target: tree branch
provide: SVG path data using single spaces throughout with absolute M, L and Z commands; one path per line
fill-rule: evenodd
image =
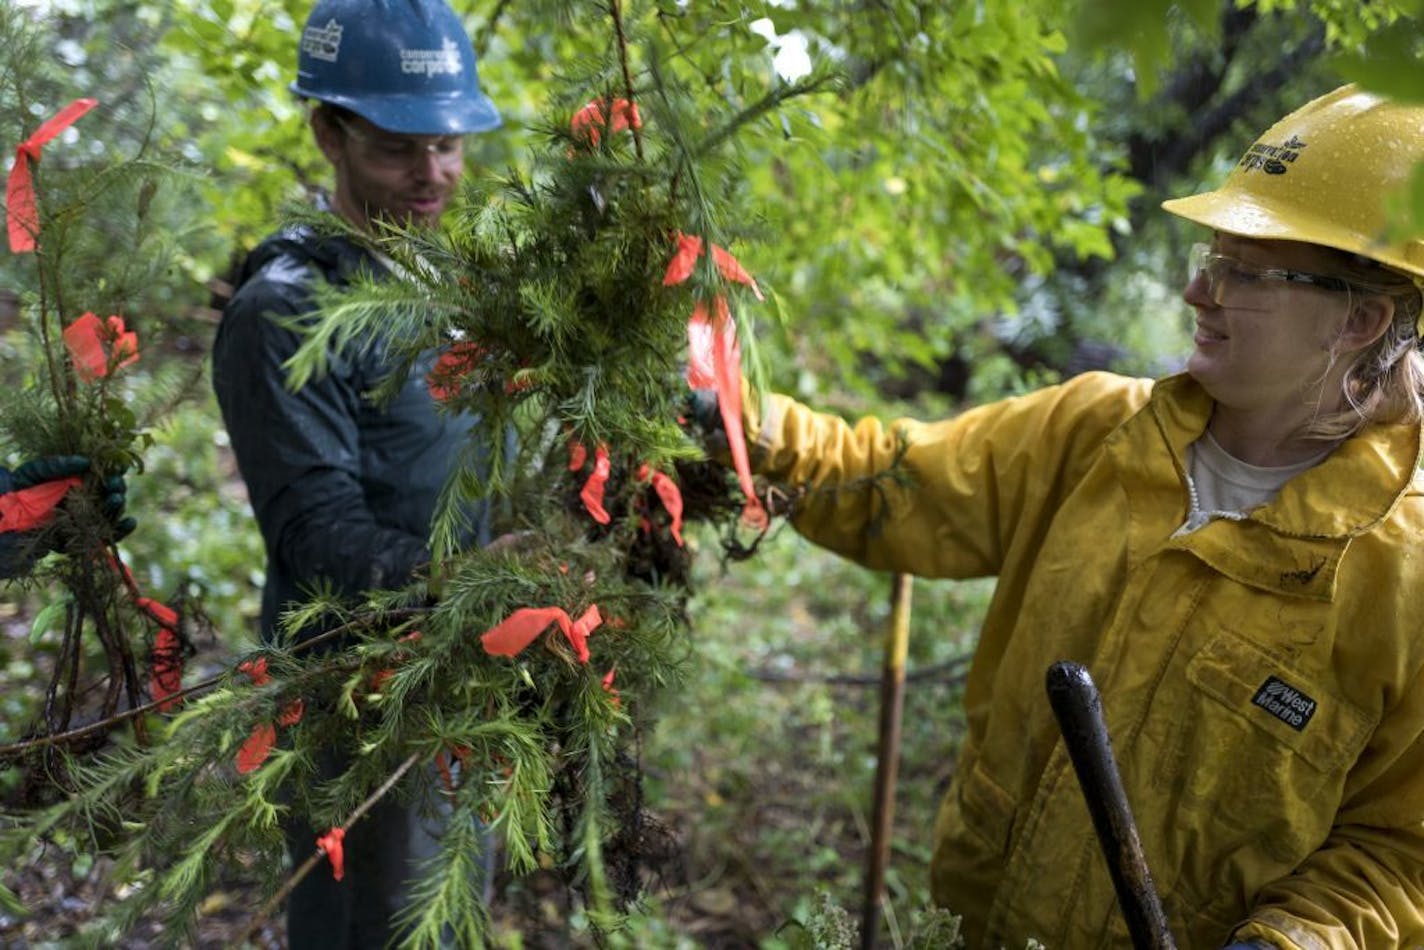
M 620 66 L 624 83 L 625 95 L 631 108 L 636 108 L 636 104 L 629 60 L 627 39 L 622 19 L 621 0 L 610 0 L 609 7 L 614 25 Z M 636 156 L 640 162 L 644 161 L 644 153 L 642 139 L 639 125 L 631 121 L 630 116 L 629 129 L 633 136 Z M 607 112 L 609 121 L 612 121 L 613 106 L 609 102 Z
M 262 924 L 291 892 L 326 856 L 326 852 L 318 847 L 287 879 L 283 884 L 258 910 L 249 923 L 240 942 L 245 944 L 251 941 Z M 413 753 L 400 764 L 390 777 L 358 806 L 340 827 L 343 832 L 347 831 L 396 785 L 399 781 L 419 759 L 419 753 Z
M 1317 22 L 1303 41 L 1293 45 L 1263 73 L 1255 71 L 1252 81 L 1226 97 L 1220 98 L 1227 75 L 1241 52 L 1240 41 L 1261 19 L 1253 9 L 1231 9 L 1223 16 L 1221 49 L 1204 52 L 1175 72 L 1158 100 L 1162 108 L 1181 109 L 1193 118 L 1186 128 L 1176 130 L 1168 143 L 1139 134 L 1130 137 L 1127 144 L 1131 176 L 1155 189 L 1186 171 L 1192 160 L 1228 131 L 1236 121 L 1262 101 L 1276 96 L 1281 85 L 1300 72 L 1301 66 L 1324 52 L 1324 28 Z
M 0 765 L 27 752 L 52 745 L 72 743 L 98 733 L 107 731 L 129 719 L 151 712 L 159 711 L 159 707 L 176 702 L 190 695 L 206 691 L 226 681 L 233 671 L 227 670 L 183 689 L 162 700 L 153 701 L 112 715 L 80 728 L 0 746 Z M 298 653 L 326 642 L 368 623 L 367 619 L 357 619 L 292 645 L 287 652 Z M 426 608 L 406 608 L 387 612 L 381 616 L 396 619 L 426 613 Z

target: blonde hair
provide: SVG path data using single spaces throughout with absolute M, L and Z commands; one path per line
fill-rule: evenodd
M 1384 295 L 1394 301 L 1394 319 L 1378 340 L 1352 358 L 1341 381 L 1346 410 L 1321 416 L 1309 425 L 1307 434 L 1314 439 L 1339 440 L 1353 435 L 1369 424 L 1419 423 L 1424 420 L 1424 355 L 1420 351 L 1419 322 L 1424 306 L 1424 294 L 1414 278 L 1359 255 L 1337 252 L 1340 263 L 1334 274 L 1352 284 L 1351 294 Z

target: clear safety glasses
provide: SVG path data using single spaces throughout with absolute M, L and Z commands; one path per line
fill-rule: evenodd
M 1210 299 L 1218 306 L 1261 305 L 1269 292 L 1292 284 L 1309 286 L 1328 291 L 1349 291 L 1354 286 L 1342 278 L 1312 274 L 1282 268 L 1264 267 L 1248 263 L 1233 257 L 1215 252 L 1209 244 L 1197 243 L 1192 246 L 1189 260 L 1188 281 L 1194 280 L 1199 273 L 1205 275 Z
M 462 165 L 464 140 L 462 135 L 434 136 L 404 135 L 381 132 L 369 132 L 337 116 L 332 117 L 345 135 L 360 145 L 364 155 L 373 165 L 392 170 L 402 170 L 415 167 L 425 160 L 427 155 L 432 156 L 442 168 L 453 169 Z

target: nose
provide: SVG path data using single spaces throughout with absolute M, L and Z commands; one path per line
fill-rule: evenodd
M 1183 288 L 1182 295 L 1183 300 L 1191 307 L 1205 309 L 1214 308 L 1218 305 L 1212 298 L 1209 282 L 1205 271 L 1197 271 Z
M 429 182 L 439 179 L 445 172 L 440 156 L 431 148 L 424 148 L 419 150 L 412 166 L 412 173 L 419 182 Z

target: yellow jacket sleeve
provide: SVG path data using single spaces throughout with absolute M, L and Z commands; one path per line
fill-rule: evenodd
M 836 416 L 815 412 L 785 396 L 766 396 L 752 454 L 760 472 L 789 486 L 795 498 L 792 519 L 797 530 L 813 541 L 869 567 L 942 577 L 997 575 L 1008 546 L 1031 541 L 1023 533 L 1043 530 L 1042 511 L 1056 504 L 1094 457 L 1105 437 L 1148 400 L 1152 382 L 1093 372 L 1028 395 L 981 406 L 948 420 L 929 424 L 903 419 L 887 424 L 867 418 L 852 426 Z

